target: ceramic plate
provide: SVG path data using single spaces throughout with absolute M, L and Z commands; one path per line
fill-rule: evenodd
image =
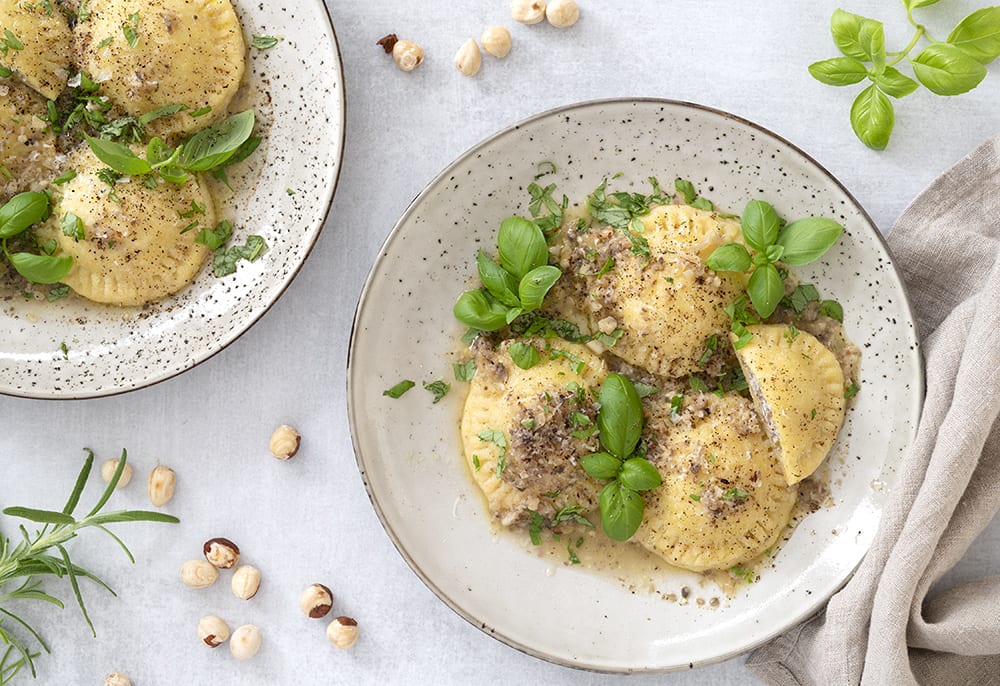
M 74 296 L 51 303 L 43 299 L 27 301 L 18 293 L 3 293 L 3 315 L 0 324 L 0 393 L 39 398 L 77 398 L 107 395 L 139 388 L 176 375 L 218 352 L 251 326 L 282 294 L 308 255 L 320 231 L 332 199 L 343 152 L 345 109 L 342 65 L 334 32 L 323 0 L 283 4 L 234 1 L 248 41 L 255 34 L 284 38 L 269 50 L 250 49 L 245 101 L 254 107 L 266 127 L 265 142 L 245 164 L 242 178 L 234 181 L 235 195 L 218 203 L 234 225 L 234 243 L 251 233 L 261 234 L 270 248 L 254 263 L 241 262 L 236 274 L 217 280 L 206 268 L 192 285 L 174 297 L 144 308 L 116 308 L 98 305 Z
M 847 190 L 812 159 L 782 138 L 738 117 L 691 104 L 654 100 L 616 100 L 585 103 L 545 113 L 499 133 L 463 155 L 428 186 L 399 220 L 371 272 L 356 315 L 348 369 L 350 420 L 359 467 L 374 506 L 388 534 L 412 568 L 444 602 L 479 629 L 520 650 L 551 661 L 580 668 L 618 672 L 686 669 L 742 653 L 809 616 L 848 578 L 870 545 L 901 454 L 913 438 L 923 393 L 921 364 L 911 313 L 902 284 L 876 227 Z M 847 227 L 843 238 L 821 262 L 795 272 L 844 305 L 846 332 L 862 350 L 862 387 L 830 458 L 832 504 L 806 517 L 755 583 L 743 586 L 729 599 L 697 574 L 664 570 L 653 579 L 654 590 L 636 588 L 643 579 L 624 580 L 531 554 L 517 537 L 493 534 L 484 503 L 464 466 L 458 424 L 465 389 L 452 378 L 453 351 L 464 328 L 451 317 L 454 300 L 472 282 L 476 249 L 493 246 L 500 220 L 513 213 L 527 214 L 527 188 L 543 159 L 554 163 L 559 172 L 545 178 L 573 200 L 585 197 L 603 178 L 622 173 L 613 183 L 619 189 L 646 190 L 646 177 L 689 179 L 722 208 L 742 208 L 749 199 L 765 197 L 786 217 L 833 216 Z M 419 383 L 442 378 L 453 382 L 453 391 L 435 406 Z M 418 381 L 418 386 L 396 401 L 381 393 L 404 377 Z

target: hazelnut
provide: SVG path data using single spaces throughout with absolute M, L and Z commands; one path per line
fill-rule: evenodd
M 112 458 L 104 462 L 101 467 L 101 477 L 105 483 L 110 483 L 118 466 L 119 460 Z M 122 489 L 130 482 L 133 475 L 133 468 L 131 464 L 126 463 L 123 469 L 116 487 L 118 489 Z
M 228 640 L 230 636 L 230 629 L 224 620 L 215 615 L 209 615 L 201 618 L 198 624 L 198 636 L 201 641 L 210 648 L 214 648 Z
M 343 616 L 335 618 L 327 628 L 326 633 L 328 638 L 333 645 L 340 649 L 347 649 L 353 646 L 358 639 L 359 631 L 357 623 L 353 618 Z
M 248 659 L 256 655 L 260 648 L 262 640 L 260 630 L 255 625 L 243 625 L 234 631 L 230 639 L 230 649 L 234 657 L 239 660 L 243 660 Z
M 482 48 L 489 54 L 498 58 L 503 58 L 511 51 L 511 36 L 508 30 L 502 26 L 491 26 L 484 31 L 481 37 Z
M 546 17 L 550 25 L 559 28 L 567 28 L 575 24 L 579 20 L 580 12 L 579 6 L 575 0 L 552 0 L 545 10 Z
M 272 434 L 269 443 L 269 450 L 274 457 L 280 460 L 287 460 L 293 457 L 297 452 L 299 448 L 301 440 L 299 433 L 292 427 L 288 425 L 280 425 Z M 410 69 L 403 69 L 408 71 L 417 65 L 413 65 Z
M 422 63 L 424 56 L 424 51 L 420 46 L 408 40 L 401 40 L 396 42 L 392 50 L 393 58 L 398 68 L 405 72 L 409 72 L 413 70 Z M 282 428 L 291 428 L 289 427 L 279 427 Z
M 314 618 L 321 618 L 327 615 L 331 610 L 333 599 L 330 589 L 324 585 L 316 583 L 311 585 L 304 590 L 300 597 L 299 601 L 301 610 L 307 617 Z
M 454 60 L 455 67 L 465 76 L 473 76 L 479 71 L 482 59 L 480 49 L 474 38 L 470 38 L 462 45 L 456 54 Z
M 129 677 L 119 672 L 112 672 L 105 677 L 103 684 L 103 686 L 132 686 Z
M 510 7 L 512 18 L 519 23 L 528 24 L 536 24 L 542 21 L 545 16 L 546 10 L 546 4 L 544 0 L 512 0 Z
M 158 466 L 151 471 L 148 481 L 148 491 L 149 497 L 153 505 L 157 507 L 161 507 L 170 501 L 174 494 L 176 483 L 176 475 L 174 471 L 168 467 L 162 466 Z
M 244 600 L 248 600 L 254 597 L 259 589 L 261 578 L 261 572 L 256 568 L 249 565 L 243 565 L 236 569 L 231 581 L 231 587 L 234 594 L 239 598 Z
M 219 572 L 217 568 L 204 560 L 195 560 L 186 561 L 182 567 L 180 576 L 183 583 L 188 587 L 197 589 L 206 588 L 214 584 L 218 577 Z
M 231 541 L 225 538 L 213 538 L 203 544 L 203 552 L 206 559 L 214 566 L 221 569 L 229 569 L 235 566 L 239 562 L 240 556 L 240 551 L 237 545 Z

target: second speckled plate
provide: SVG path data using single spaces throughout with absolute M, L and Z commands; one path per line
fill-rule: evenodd
M 887 492 L 896 481 L 895 465 L 913 439 L 923 395 L 922 367 L 905 291 L 880 235 L 862 208 L 838 181 L 797 147 L 756 125 L 729 114 L 686 103 L 656 100 L 614 100 L 585 103 L 544 113 L 501 132 L 472 149 L 437 177 L 407 210 L 388 239 L 364 289 L 355 322 L 348 371 L 350 421 L 358 463 L 375 509 L 395 545 L 416 573 L 447 604 L 476 627 L 524 652 L 568 666 L 615 672 L 684 669 L 738 655 L 812 615 L 847 579 L 871 544 Z M 493 245 L 499 221 L 513 213 L 526 213 L 527 188 L 543 159 L 554 163 L 559 172 L 544 178 L 573 200 L 584 197 L 604 178 L 620 173 L 615 188 L 641 190 L 650 175 L 669 183 L 676 177 L 687 178 L 722 208 L 739 208 L 752 198 L 769 199 L 783 217 L 832 216 L 846 225 L 845 235 L 822 261 L 795 272 L 844 305 L 846 331 L 863 352 L 861 390 L 830 458 L 831 502 L 799 524 L 759 580 L 714 606 L 703 576 L 677 570 L 662 571 L 653 581 L 656 591 L 636 590 L 612 575 L 588 572 L 557 558 L 539 559 L 510 537 L 493 535 L 483 502 L 464 465 L 458 428 L 463 394 L 455 390 L 436 405 L 419 387 L 396 401 L 381 393 L 401 379 L 451 381 L 454 342 L 464 329 L 452 317 L 452 304 L 474 276 L 476 249 Z

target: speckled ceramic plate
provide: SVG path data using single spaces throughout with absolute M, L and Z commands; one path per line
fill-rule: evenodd
M 245 164 L 239 179 L 233 178 L 234 195 L 219 202 L 223 214 L 234 221 L 234 243 L 251 233 L 261 234 L 270 248 L 254 263 L 241 262 L 237 273 L 217 280 L 206 267 L 193 284 L 176 296 L 142 309 L 105 307 L 74 296 L 51 303 L 43 298 L 28 301 L 18 292 L 3 292 L 3 314 L 0 323 L 0 393 L 39 398 L 80 398 L 107 395 L 139 388 L 178 374 L 218 352 L 245 331 L 280 297 L 307 257 L 324 224 L 340 170 L 344 142 L 345 110 L 343 70 L 337 41 L 323 0 L 288 3 L 262 3 L 234 0 L 248 43 L 252 34 L 279 36 L 283 40 L 267 51 L 250 48 L 246 102 L 254 107 L 268 129 L 264 143 Z
M 749 121 L 704 107 L 660 100 L 616 100 L 585 103 L 547 112 L 501 132 L 472 149 L 432 181 L 401 218 L 372 269 L 357 312 L 348 369 L 350 418 L 358 464 L 376 510 L 392 540 L 413 569 L 442 600 L 476 627 L 518 649 L 553 662 L 588 669 L 619 672 L 685 669 L 740 654 L 814 613 L 846 580 L 871 544 L 887 492 L 893 488 L 898 460 L 913 438 L 923 395 L 921 360 L 905 291 L 883 242 L 868 216 L 842 185 L 800 149 Z M 546 178 L 571 198 L 583 198 L 606 176 L 622 173 L 613 183 L 624 189 L 644 189 L 646 177 L 687 178 L 721 207 L 742 208 L 747 200 L 764 196 L 786 217 L 822 215 L 839 218 L 847 233 L 822 262 L 796 272 L 844 305 L 846 330 L 863 351 L 861 391 L 830 457 L 832 504 L 806 517 L 758 580 L 727 599 L 698 575 L 678 570 L 661 572 L 651 582 L 655 590 L 635 590 L 645 579 L 622 580 L 569 565 L 565 557 L 542 559 L 526 551 L 519 539 L 493 535 L 482 500 L 463 463 L 458 426 L 463 396 L 460 383 L 436 406 L 418 383 L 452 376 L 454 342 L 464 329 L 452 318 L 452 304 L 474 275 L 474 251 L 492 245 L 501 219 L 515 212 L 526 213 L 526 189 L 542 160 L 553 161 L 559 172 Z M 381 393 L 404 377 L 416 380 L 419 386 L 396 401 Z

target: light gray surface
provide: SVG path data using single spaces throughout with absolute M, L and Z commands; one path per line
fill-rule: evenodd
M 377 523 L 356 470 L 346 423 L 344 368 L 353 310 L 368 267 L 398 216 L 429 179 L 466 148 L 496 130 L 543 109 L 587 98 L 634 95 L 679 98 L 719 107 L 761 123 L 802 147 L 845 183 L 884 231 L 925 184 L 995 131 L 1000 77 L 996 65 L 978 91 L 951 100 L 918 92 L 899 105 L 896 133 L 887 153 L 872 153 L 855 140 L 847 116 L 855 87 L 837 91 L 817 84 L 804 71 L 808 62 L 835 55 L 826 25 L 836 3 L 771 3 L 744 9 L 730 1 L 583 3 L 583 19 L 573 30 L 512 25 L 504 2 L 354 2 L 331 7 L 347 72 L 348 138 L 340 189 L 324 234 L 296 281 L 268 315 L 230 348 L 188 373 L 154 387 L 115 398 L 61 403 L 0 398 L 7 429 L 0 440 L 4 463 L 0 504 L 60 507 L 88 445 L 104 459 L 127 446 L 137 469 L 136 480 L 114 499 L 120 506 L 146 507 L 144 476 L 159 461 L 179 471 L 177 496 L 167 509 L 183 518 L 181 526 L 119 525 L 116 530 L 132 545 L 138 562 L 133 569 L 114 544 L 88 532 L 71 546 L 79 561 L 108 578 L 119 592 L 117 601 L 89 584 L 84 588 L 99 637 L 91 639 L 77 609 L 26 608 L 54 649 L 39 660 L 41 684 L 96 684 L 113 668 L 130 673 L 136 686 L 157 684 L 500 683 L 588 684 L 626 680 L 561 669 L 522 655 L 489 638 L 448 610 L 409 571 Z M 210 590 L 189 591 L 176 580 L 181 563 L 199 555 L 202 541 L 220 534 L 236 540 L 265 577 L 259 596 L 246 604 L 230 594 L 227 577 Z M 336 594 L 335 612 L 357 617 L 363 636 L 352 652 L 338 653 L 324 639 L 324 622 L 305 620 L 296 607 L 300 589 L 315 580 L 328 584 Z M 194 637 L 198 617 L 217 613 L 236 625 L 255 621 L 265 634 L 262 654 L 248 663 L 236 663 L 225 648 L 209 652 Z M 466 80 L 450 64 L 457 46 L 493 22 L 511 26 L 515 49 L 502 63 L 486 57 L 480 76 Z M 411 75 L 400 73 L 373 42 L 390 30 L 417 41 L 427 50 L 427 62 Z M 751 678 L 738 659 L 690 674 L 629 678 L 628 683 L 746 683 Z M 965 579 L 1000 568 L 1000 526 L 994 525 L 950 578 Z M 302 451 L 291 463 L 279 463 L 266 455 L 268 434 L 280 422 L 294 423 L 303 433 Z M 901 46 L 909 37 L 899 4 L 858 0 L 846 8 L 888 19 L 889 43 Z M 955 1 L 921 11 L 940 35 L 977 3 Z M 48 586 L 69 602 L 66 584 Z

